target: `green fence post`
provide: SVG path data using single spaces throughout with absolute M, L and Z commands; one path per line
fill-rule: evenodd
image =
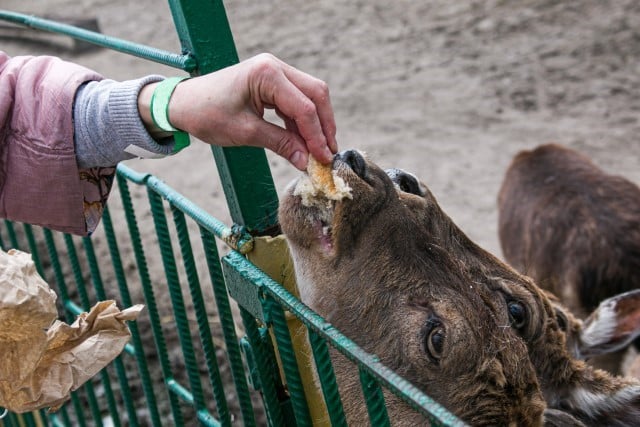
M 264 150 L 251 147 L 238 147 L 226 148 L 212 147 L 232 218 L 235 223 L 246 226 L 248 230 L 260 232 L 276 224 L 278 201 L 271 173 Z M 238 57 L 222 0 L 168 0 L 183 50 L 196 57 L 197 67 L 191 74 L 199 76 L 239 62 Z

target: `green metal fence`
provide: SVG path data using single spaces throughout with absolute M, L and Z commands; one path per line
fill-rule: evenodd
M 10 414 L 0 421 L 0 426 L 63 426 L 266 425 L 313 425 L 310 407 L 316 403 L 306 398 L 287 320 L 291 316 L 298 318 L 307 333 L 331 425 L 346 425 L 345 418 L 328 351 L 331 345 L 354 363 L 354 370 L 358 370 L 372 426 L 389 425 L 382 389 L 398 395 L 437 425 L 463 425 L 452 414 L 378 362 L 255 266 L 244 255 L 252 249 L 255 237 L 277 226 L 277 198 L 264 150 L 252 148 L 212 148 L 234 225 L 228 227 L 152 175 L 140 173 L 120 164 L 115 181 L 120 199 L 110 201 L 98 230 L 89 238 L 80 238 L 6 220 L 0 234 L 0 245 L 3 249 L 16 248 L 31 252 L 39 272 L 58 291 L 60 307 L 68 322 L 98 300 L 115 299 L 122 308 L 142 301 L 147 308 L 138 320 L 129 324 L 132 338 L 122 355 L 86 385 L 72 394 L 71 400 L 55 413 Z M 220 1 L 168 1 L 184 53 L 175 54 L 39 18 L 0 10 L 0 19 L 41 30 L 56 32 L 177 68 L 194 75 L 207 73 L 239 61 L 223 5 Z M 154 227 L 155 235 L 141 232 L 142 225 Z M 150 265 L 151 252 L 163 265 Z

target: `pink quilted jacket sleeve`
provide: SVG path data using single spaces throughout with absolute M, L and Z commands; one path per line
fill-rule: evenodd
M 0 217 L 43 226 L 66 232 L 83 235 L 92 232 L 99 220 L 110 189 L 114 173 L 114 168 L 79 169 L 76 162 L 73 135 L 73 102 L 76 91 L 82 83 L 92 80 L 101 80 L 102 76 L 86 68 L 51 57 L 40 56 L 34 57 L 21 56 L 10 58 L 4 52 L 0 52 Z

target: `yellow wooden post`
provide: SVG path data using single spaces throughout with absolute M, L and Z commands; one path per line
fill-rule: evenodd
M 294 350 L 310 413 L 314 426 L 330 426 L 330 421 L 322 393 L 316 380 L 315 365 L 306 327 L 292 314 L 287 311 L 286 316 Z M 299 297 L 292 260 L 284 235 L 273 237 L 254 237 L 254 249 L 246 255 L 257 266 L 274 280 L 281 284 L 290 292 L 297 297 Z M 280 360 L 277 361 L 280 365 L 281 375 L 284 379 Z M 275 339 L 272 339 L 275 347 Z

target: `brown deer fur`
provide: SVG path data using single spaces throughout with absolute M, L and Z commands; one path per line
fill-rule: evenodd
M 367 351 L 378 355 L 383 362 L 471 425 L 534 425 L 582 425 L 578 419 L 588 424 L 626 425 L 640 417 L 640 385 L 632 380 L 614 378 L 575 359 L 567 349 L 565 333 L 558 323 L 555 304 L 528 278 L 521 275 L 470 241 L 440 208 L 432 194 L 424 186 L 400 171 L 387 174 L 353 150 L 336 155 L 334 169 L 352 189 L 353 198 L 307 207 L 294 195 L 291 187 L 281 204 L 279 215 L 281 226 L 290 243 L 303 300 Z M 340 362 L 335 367 L 348 419 L 354 425 L 366 424 L 366 409 L 354 390 L 359 389 L 357 367 Z M 389 403 L 392 423 L 398 425 L 425 425 L 424 421 L 400 401 L 391 399 Z
M 507 170 L 498 198 L 499 214 L 499 236 L 505 258 L 514 268 L 531 277 L 542 287 L 554 293 L 578 318 L 584 318 L 595 310 L 603 300 L 640 287 L 640 188 L 624 178 L 607 174 L 583 155 L 573 150 L 554 144 L 547 144 L 530 151 L 519 152 Z M 620 353 L 615 356 L 597 359 L 592 363 L 618 374 L 622 358 Z M 583 348 L 584 357 L 592 356 L 609 345 L 599 337 L 599 347 Z M 640 320 L 640 307 L 634 302 L 636 315 Z

